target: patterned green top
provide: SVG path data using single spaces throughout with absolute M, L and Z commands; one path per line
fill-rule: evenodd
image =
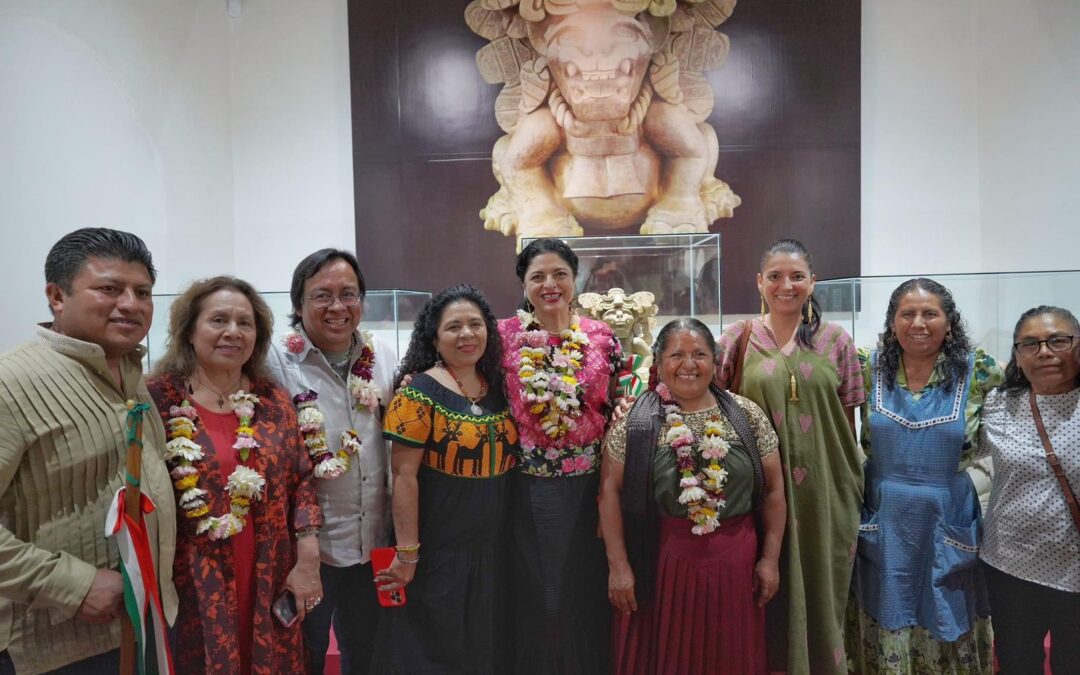
M 962 463 L 971 460 L 977 442 L 982 408 L 988 393 L 999 385 L 1003 380 L 1003 371 L 995 359 L 980 348 L 976 348 L 973 369 L 969 376 L 969 393 L 964 413 L 965 425 L 965 437 L 961 459 Z M 869 403 L 861 407 L 862 421 L 860 439 L 861 445 L 868 458 L 872 452 L 869 419 L 870 407 Z M 858 353 L 865 390 L 869 395 L 872 379 L 870 349 L 859 348 Z M 913 394 L 913 399 L 918 400 L 923 393 L 935 387 L 942 386 L 944 355 L 939 353 L 938 359 L 927 385 L 922 391 Z M 906 376 L 901 355 L 901 365 L 896 374 L 896 384 L 907 390 Z

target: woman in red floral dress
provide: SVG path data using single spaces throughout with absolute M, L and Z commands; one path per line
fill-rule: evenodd
M 176 626 L 176 668 L 179 673 L 279 674 L 308 672 L 300 623 L 286 627 L 272 614 L 273 601 L 287 590 L 294 595 L 299 620 L 321 601 L 317 534 L 321 516 L 312 482 L 312 467 L 301 440 L 295 409 L 287 393 L 263 375 L 263 367 L 273 328 L 270 310 L 248 283 L 227 276 L 196 282 L 171 305 L 169 345 L 148 386 L 170 435 L 166 453 L 178 500 L 178 534 L 174 576 L 181 604 Z

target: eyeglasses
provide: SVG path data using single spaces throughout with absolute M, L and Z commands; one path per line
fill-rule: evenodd
M 1045 343 L 1051 352 L 1061 352 L 1069 350 L 1078 336 L 1061 335 L 1059 336 L 1053 336 L 1044 340 L 1024 340 L 1013 345 L 1017 353 L 1022 356 L 1033 356 L 1039 353 L 1041 346 Z
M 337 301 L 341 303 L 344 307 L 352 307 L 358 305 L 361 300 L 361 295 L 357 292 L 347 291 L 336 296 L 329 293 L 320 293 L 309 296 L 305 299 L 313 306 L 317 308 L 324 309 L 331 307 Z

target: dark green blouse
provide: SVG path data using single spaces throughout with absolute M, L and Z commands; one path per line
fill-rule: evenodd
M 720 464 L 729 474 L 724 488 L 726 505 L 720 510 L 720 520 L 745 514 L 751 511 L 751 502 L 754 479 L 752 463 L 734 428 L 727 420 L 720 409 L 715 406 L 707 410 L 682 414 L 696 439 L 702 438 L 709 419 L 716 418 L 721 426 L 723 439 L 731 448 Z M 653 471 L 654 496 L 662 515 L 672 517 L 687 517 L 687 508 L 677 500 L 681 492 L 676 452 L 670 446 L 662 442 L 670 426 L 666 421 L 661 426 L 659 437 L 661 441 L 654 456 Z M 757 438 L 759 454 L 763 459 L 777 451 L 779 440 L 764 414 L 757 405 L 745 398 L 736 395 L 736 400 L 746 413 Z M 605 439 L 604 445 L 607 458 L 621 463 L 625 461 L 626 445 L 626 422 L 629 417 L 625 415 L 612 425 Z M 699 471 L 702 465 L 700 454 L 695 451 L 695 460 Z

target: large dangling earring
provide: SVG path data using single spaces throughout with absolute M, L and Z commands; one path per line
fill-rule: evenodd
M 760 311 L 762 320 L 764 323 L 767 307 L 763 295 L 760 296 L 761 304 Z
M 812 305 L 812 298 L 808 298 L 806 306 L 806 322 L 809 324 L 813 322 L 814 315 Z
M 523 290 L 523 297 L 526 311 L 531 314 L 535 312 L 535 308 L 532 304 L 527 295 L 527 291 Z

